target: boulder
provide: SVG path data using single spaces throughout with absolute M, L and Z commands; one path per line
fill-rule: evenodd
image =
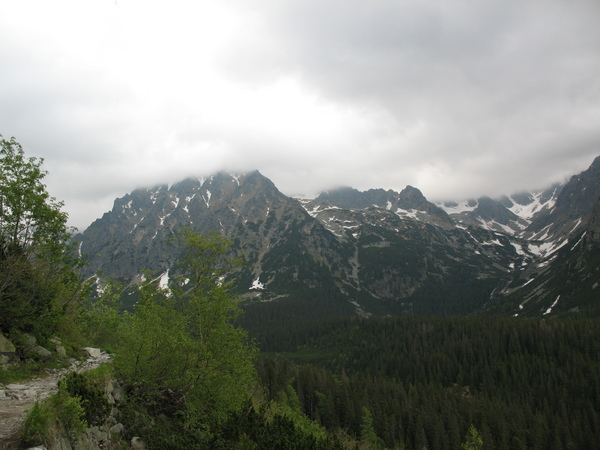
M 131 440 L 131 447 L 132 449 L 141 450 L 146 450 L 147 448 L 147 446 L 144 441 L 143 441 L 138 437 L 133 437 Z
M 110 428 L 110 432 L 113 433 L 121 433 L 123 432 L 125 427 L 124 426 L 122 423 L 118 423 L 116 424 Z
M 67 357 L 66 350 L 63 346 L 59 345 L 60 346 L 57 346 L 55 350 L 56 350 L 57 355 L 63 358 L 65 358 Z
M 116 403 L 125 403 L 125 393 L 124 388 L 119 385 L 117 385 L 114 390 L 111 394 Z
M 101 358 L 101 350 L 97 348 L 87 347 L 83 348 L 83 349 L 86 355 L 92 358 Z
M 12 361 L 16 359 L 17 355 L 16 354 L 16 349 L 15 345 L 4 336 L 0 332 L 0 368 L 6 369 L 8 364 Z
M 50 351 L 43 347 L 38 345 L 36 345 L 28 351 L 28 355 L 32 356 L 35 358 L 40 359 L 44 361 L 51 359 L 52 355 Z
M 0 333 L 0 354 L 4 354 L 11 353 L 13 354 L 16 353 L 16 349 L 13 343 L 7 339 L 4 335 Z

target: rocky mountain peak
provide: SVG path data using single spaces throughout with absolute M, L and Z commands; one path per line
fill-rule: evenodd
M 475 210 L 479 217 L 487 221 L 491 221 L 493 220 L 503 225 L 507 225 L 512 221 L 518 221 L 518 216 L 505 207 L 498 201 L 493 200 L 486 196 L 477 199 L 477 206 Z
M 420 209 L 426 207 L 427 200 L 420 190 L 414 187 L 407 185 L 400 193 L 398 199 L 398 206 L 404 209 Z

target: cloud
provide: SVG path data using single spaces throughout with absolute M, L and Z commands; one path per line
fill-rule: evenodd
M 599 153 L 600 93 L 600 28 L 596 25 L 600 4 L 583 0 L 573 2 L 493 0 L 484 2 L 416 0 L 363 2 L 356 0 L 209 1 L 205 2 L 141 0 L 95 1 L 58 0 L 54 2 L 28 0 L 8 5 L 0 23 L 0 61 L 3 76 L 0 85 L 0 134 L 16 137 L 29 154 L 45 157 L 50 192 L 65 201 L 73 223 L 82 229 L 111 206 L 113 199 L 137 187 L 176 181 L 190 175 L 204 176 L 221 169 L 239 171 L 258 169 L 287 194 L 311 193 L 337 185 L 402 189 L 407 183 L 420 188 L 429 199 L 456 199 L 542 187 L 585 169 Z

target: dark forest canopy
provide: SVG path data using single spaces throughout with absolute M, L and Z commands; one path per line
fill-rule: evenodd
M 289 328 L 285 334 L 263 345 L 262 349 L 270 354 L 259 361 L 259 372 L 271 395 L 276 396 L 289 382 L 295 387 L 306 415 L 331 429 L 340 427 L 359 437 L 364 417 L 363 408 L 368 408 L 372 415 L 375 433 L 390 447 L 405 445 L 409 448 L 458 448 L 471 424 L 480 432 L 486 448 L 593 448 L 600 428 L 600 388 L 597 382 L 600 376 L 600 321 L 596 319 L 556 320 L 481 317 L 443 318 L 406 316 L 393 318 L 342 318 Z

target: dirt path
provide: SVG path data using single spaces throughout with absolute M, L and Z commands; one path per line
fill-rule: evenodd
M 36 399 L 44 399 L 57 392 L 57 381 L 71 371 L 81 372 L 93 369 L 110 360 L 109 355 L 96 349 L 90 349 L 88 359 L 83 361 L 71 360 L 70 368 L 60 369 L 52 369 L 48 371 L 48 376 L 41 378 L 37 378 L 20 383 L 15 383 L 4 386 L 0 385 L 0 450 L 13 450 L 18 448 L 18 433 L 25 419 L 28 410 L 35 403 Z

